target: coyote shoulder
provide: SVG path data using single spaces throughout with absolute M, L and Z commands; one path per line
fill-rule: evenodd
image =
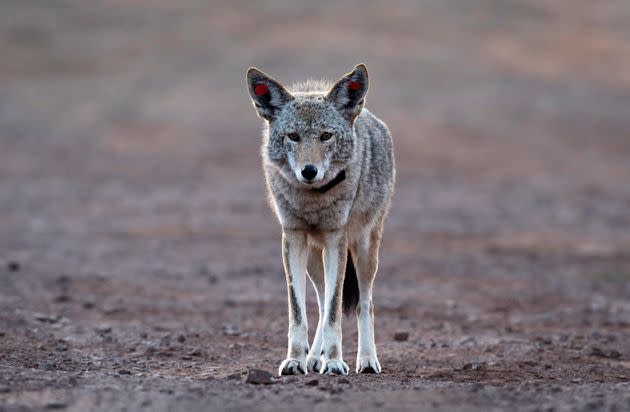
M 381 371 L 374 340 L 374 313 L 372 301 L 372 288 L 378 265 L 378 256 L 384 220 L 387 214 L 394 187 L 395 173 L 392 141 L 388 126 L 364 108 L 368 87 L 368 74 L 366 66 L 361 64 L 334 83 L 309 81 L 286 88 L 273 78 L 254 68 L 249 69 L 246 76 L 249 93 L 259 116 L 265 120 L 262 149 L 263 168 L 271 205 L 282 227 L 282 254 L 287 283 L 289 314 L 288 353 L 278 370 L 281 375 L 314 372 L 346 375 L 349 368 L 342 358 L 341 311 L 356 308 L 358 331 L 357 373 L 377 373 Z M 319 308 L 319 321 L 314 339 L 309 346 L 305 299 L 306 275 L 315 287 Z

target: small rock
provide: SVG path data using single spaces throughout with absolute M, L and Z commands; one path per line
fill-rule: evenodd
M 227 307 L 235 307 L 237 306 L 237 302 L 235 300 L 231 299 L 227 299 L 223 301 L 223 305 Z
M 202 350 L 199 348 L 195 348 L 189 352 L 188 355 L 193 356 L 202 356 L 203 354 Z
M 131 375 L 131 371 L 124 369 L 120 369 L 119 371 L 118 369 L 118 374 L 123 375 Z
M 327 392 L 331 394 L 338 394 L 343 392 L 343 388 L 337 385 L 327 385 L 323 386 L 320 386 L 319 389 L 323 391 Z
M 17 261 L 10 261 L 8 262 L 7 263 L 7 270 L 11 272 L 17 272 L 20 270 L 21 266 L 19 262 Z
M 466 363 L 466 364 L 462 366 L 461 370 L 464 371 L 471 370 L 480 372 L 486 370 L 487 367 L 485 362 L 475 362 L 473 363 Z
M 620 352 L 616 350 L 611 350 L 609 353 L 609 358 L 614 359 L 618 359 L 622 356 Z
M 234 373 L 229 375 L 225 378 L 228 380 L 240 380 L 241 376 L 240 373 Z
M 0 393 L 7 393 L 11 391 L 9 390 L 11 390 L 9 386 L 5 385 L 0 385 Z
M 346 384 L 351 385 L 351 381 L 349 379 L 342 377 L 340 378 L 338 378 L 337 381 L 338 384 Z
M 121 313 L 125 311 L 125 310 L 123 307 L 119 306 L 110 306 L 103 308 L 103 313 L 107 315 L 111 315 Z
M 273 376 L 270 372 L 264 370 L 256 369 L 250 369 L 247 374 L 245 381 L 246 383 L 255 384 L 271 384 L 275 383 Z
M 319 384 L 319 379 L 315 378 L 305 382 L 305 385 L 308 386 L 318 386 Z
M 603 350 L 600 348 L 596 346 L 593 346 L 589 354 L 590 356 L 605 357 L 607 357 L 606 356 Z
M 184 355 L 180 358 L 183 360 L 189 361 L 192 360 L 192 356 L 188 355 Z
M 400 341 L 398 342 L 407 341 L 409 337 L 409 332 L 399 331 L 401 332 L 396 332 L 393 337 L 395 341 Z
M 474 392 L 478 392 L 483 389 L 483 385 L 480 383 L 473 383 L 471 387 L 471 391 Z
M 53 299 L 53 302 L 58 303 L 66 303 L 71 301 L 71 297 L 69 296 L 64 294 L 60 294 Z
M 67 407 L 67 403 L 57 400 L 53 400 L 46 403 L 45 406 L 46 409 L 64 409 Z
M 35 319 L 41 322 L 54 323 L 58 321 L 58 317 L 54 315 L 49 315 L 41 313 L 36 313 L 33 315 Z
M 107 334 L 111 333 L 112 329 L 112 327 L 108 325 L 102 325 L 95 327 L 95 332 L 97 332 L 99 334 Z
M 225 324 L 223 327 L 223 332 L 225 336 L 237 336 L 240 334 L 239 333 L 235 325 L 231 324 Z
M 43 369 L 46 371 L 53 371 L 57 370 L 57 366 L 53 363 L 48 362 L 43 365 Z
M 178 334 L 177 340 L 178 342 L 183 343 L 187 340 L 186 339 L 184 335 L 180 334 L 179 336 Z
M 95 307 L 95 303 L 91 301 L 86 301 L 82 303 L 83 308 L 88 309 L 93 309 Z
M 290 384 L 298 382 L 300 380 L 295 376 L 287 376 L 283 381 L 284 384 Z

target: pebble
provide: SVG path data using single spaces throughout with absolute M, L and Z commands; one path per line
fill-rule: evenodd
M 593 346 L 589 354 L 590 355 L 592 356 L 605 357 L 605 355 L 602 349 L 596 346 Z
M 49 315 L 41 313 L 36 313 L 33 315 L 36 320 L 43 322 L 53 323 L 57 322 L 58 318 L 57 316 L 53 315 Z
M 478 362 L 476 363 L 467 363 L 460 369 L 465 371 L 466 370 L 483 371 L 487 368 L 485 362 Z
M 319 379 L 315 378 L 305 382 L 305 385 L 308 386 L 318 386 L 319 384 Z
M 246 383 L 255 384 L 271 384 L 275 383 L 273 376 L 270 372 L 264 370 L 256 369 L 250 369 L 247 374 L 245 381 Z
M 63 294 L 59 294 L 61 295 L 58 295 L 52 300 L 56 303 L 66 303 L 71 301 L 71 297 L 67 295 Z
M 8 262 L 7 263 L 7 269 L 11 272 L 17 272 L 20 270 L 21 266 L 19 262 L 15 261 L 10 261 Z
M 0 385 L 0 393 L 6 393 L 10 392 L 10 387 L 6 385 Z
M 238 330 L 235 325 L 231 324 L 225 324 L 223 327 L 223 332 L 225 336 L 238 336 L 239 334 Z
M 46 403 L 45 406 L 46 409 L 64 409 L 67 407 L 67 403 L 57 400 L 53 400 Z
M 118 370 L 118 372 L 120 375 L 131 375 L 131 371 L 125 369 L 122 369 Z
M 102 325 L 95 327 L 95 332 L 97 332 L 99 334 L 106 334 L 111 333 L 112 329 L 112 327 L 108 325 Z
M 622 356 L 620 352 L 616 350 L 611 350 L 607 352 L 600 348 L 601 347 L 593 346 L 590 351 L 589 354 L 591 356 L 614 359 L 618 359 Z
M 409 332 L 406 332 L 402 331 L 400 332 L 396 332 L 393 337 L 394 337 L 394 340 L 397 341 L 401 342 L 403 341 L 407 341 L 409 337 Z
M 188 353 L 188 355 L 193 356 L 202 356 L 203 353 L 201 349 L 200 348 L 196 348 L 192 350 Z

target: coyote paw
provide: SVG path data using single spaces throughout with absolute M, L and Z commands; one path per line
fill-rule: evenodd
M 307 358 L 307 367 L 309 372 L 313 372 L 315 373 L 320 371 L 322 363 L 321 362 L 321 356 L 310 356 L 310 354 Z
M 307 374 L 306 362 L 300 360 L 287 358 L 281 364 L 279 368 L 279 375 L 288 375 Z
M 376 356 L 366 356 L 364 357 L 357 358 L 356 369 L 356 373 L 381 373 L 381 366 Z
M 331 360 L 324 361 L 322 367 L 321 365 L 320 374 L 339 375 L 348 375 L 349 368 L 346 363 L 342 360 L 338 359 L 333 359 Z

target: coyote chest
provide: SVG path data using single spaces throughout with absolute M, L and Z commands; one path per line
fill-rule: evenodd
M 277 216 L 283 227 L 294 230 L 323 231 L 338 229 L 345 226 L 348 222 L 352 208 L 356 189 L 356 183 L 346 178 L 324 193 L 314 189 L 296 188 L 284 180 L 283 176 L 278 173 L 269 175 L 268 187 L 273 201 L 273 205 Z

